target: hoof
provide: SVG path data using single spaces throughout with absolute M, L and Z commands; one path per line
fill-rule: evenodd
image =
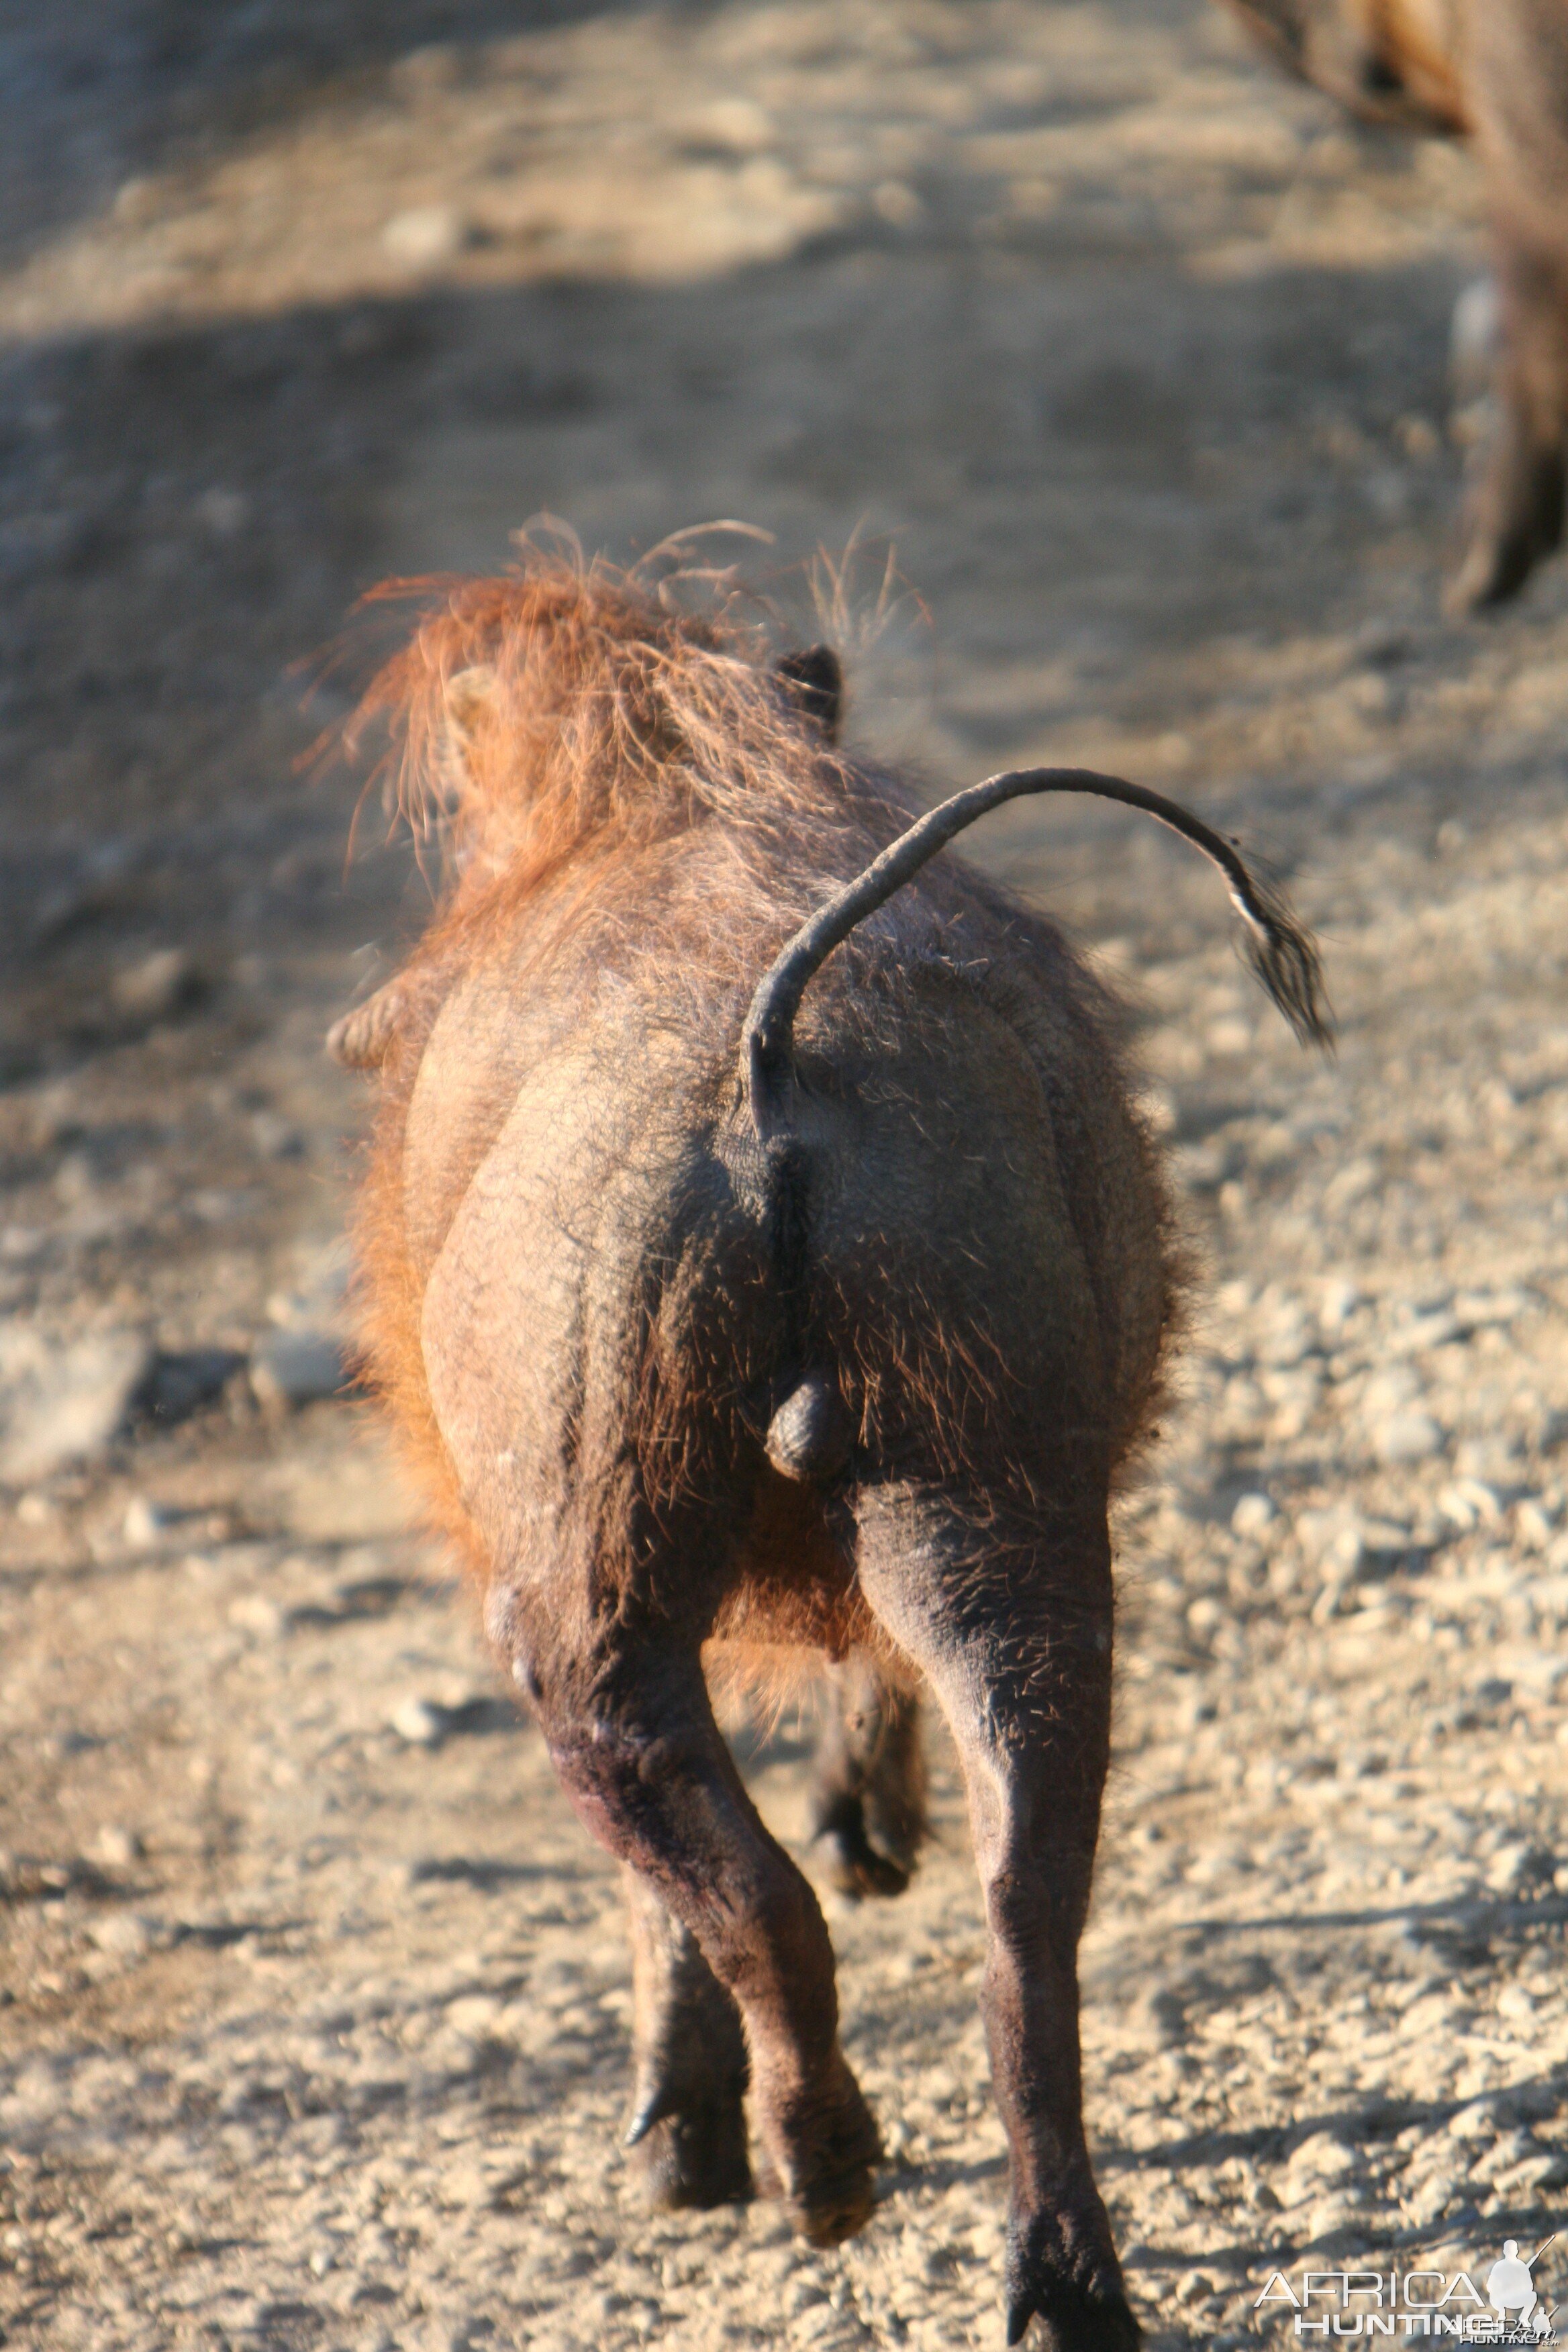
M 793 2222 L 799 2234 L 814 2246 L 830 2247 L 858 2232 L 870 2217 L 874 2203 L 873 2167 L 884 2159 L 880 2136 L 874 2116 L 846 2065 L 835 2116 L 826 2129 L 815 2131 L 792 2167 L 786 2192 Z
M 859 2231 L 870 2217 L 874 2203 L 873 2167 L 885 2159 L 876 2119 L 842 2057 L 837 2060 L 837 2078 L 826 2096 L 763 2126 L 772 2149 L 758 2169 L 758 2194 L 784 2200 L 796 2232 L 816 2247 L 832 2247 Z
M 1117 2294 L 1104 2299 L 1064 2282 L 1043 2293 L 1040 2299 L 1008 2306 L 1006 2342 L 1009 2347 L 1020 2344 L 1033 2321 L 1032 2344 L 1047 2352 L 1138 2352 L 1143 2338 L 1123 2295 Z
M 650 2128 L 633 2152 L 632 2165 L 647 2201 L 654 2210 L 710 2210 L 725 2204 L 749 2202 L 755 2192 L 748 2149 L 743 2108 L 736 2107 L 668 2117 Z
M 910 1874 L 863 1841 L 858 1850 L 850 1849 L 838 1837 L 831 1836 L 823 1841 L 827 1855 L 827 1876 L 836 1892 L 851 1900 L 858 1901 L 869 1897 L 891 1898 L 905 1892 L 910 1883 Z
M 859 2232 L 870 2218 L 874 2205 L 874 2180 L 869 2164 L 847 2168 L 840 2174 L 815 2180 L 809 2200 L 797 2197 L 791 2200 L 792 2217 L 798 2233 L 814 2248 L 831 2248 Z
M 836 1804 L 816 1838 L 825 1856 L 830 1883 L 837 1893 L 854 1901 L 871 1896 L 888 1898 L 902 1894 L 910 1884 L 910 1871 L 872 1844 L 867 1832 L 862 1802 L 858 1797 L 845 1797 Z
M 1029 2336 L 1030 2345 L 1047 2352 L 1139 2352 L 1142 2336 L 1127 2303 L 1117 2262 L 1107 2237 L 1098 2256 L 1091 2242 L 1073 2246 L 1071 2230 L 1052 2215 L 1030 2224 L 1014 2223 L 1010 2229 L 1006 2270 L 1007 2303 L 1006 2344 L 1013 2347 Z

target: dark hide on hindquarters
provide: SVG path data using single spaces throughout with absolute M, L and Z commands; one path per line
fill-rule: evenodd
M 749 2091 L 769 2168 L 812 2240 L 831 2243 L 868 2218 L 878 2130 L 839 2047 L 831 1946 L 812 1890 L 760 1821 L 713 1720 L 710 1673 L 773 1683 L 799 1659 L 837 1661 L 837 1722 L 819 1776 L 820 1826 L 864 1890 L 909 1871 L 921 1832 L 911 1692 L 931 1684 L 963 1758 L 991 1934 L 984 2009 L 1011 2158 L 1010 2325 L 1073 2352 L 1120 2352 L 1138 2340 L 1083 2140 L 1075 1951 L 1087 1905 L 1109 1738 L 1112 1604 L 1106 1511 L 1112 1481 L 1148 1429 L 1176 1286 L 1163 1181 L 1123 1076 L 1116 1009 L 1051 926 L 944 856 L 844 938 L 802 994 L 773 987 L 784 942 L 910 826 L 910 789 L 837 751 L 838 665 L 821 647 L 776 669 L 742 630 L 675 615 L 620 577 L 540 564 L 516 578 L 454 585 L 367 699 L 399 730 L 395 788 L 415 827 L 442 832 L 452 879 L 441 911 L 404 972 L 352 1021 L 343 1048 L 381 1066 L 384 1096 L 359 1227 L 369 1360 L 427 1495 L 475 1568 L 490 1641 L 538 1718 L 570 1801 L 634 1876 L 638 2139 L 650 2193 L 668 2204 L 743 2194 L 751 2183 L 741 2103 Z M 1319 1018 L 1310 948 L 1211 835 L 1255 932 L 1264 979 L 1295 1018 Z M 1131 787 L 1068 774 L 989 789 L 1112 789 L 1198 837 L 1196 822 Z

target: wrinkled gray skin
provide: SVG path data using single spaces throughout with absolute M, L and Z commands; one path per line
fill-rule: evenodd
M 1469 131 L 1480 160 L 1491 222 L 1503 334 L 1496 377 L 1498 425 L 1475 469 L 1467 498 L 1461 556 L 1446 598 L 1453 612 L 1477 609 L 1509 598 L 1562 540 L 1568 472 L 1568 0 L 1229 0 L 1234 11 L 1293 69 L 1365 118 L 1436 132 Z
M 735 847 L 716 822 L 629 856 L 588 909 L 532 906 L 515 937 L 447 982 L 419 1053 L 402 1149 L 402 1209 L 434 1417 L 489 1563 L 487 1631 L 542 1724 L 563 1786 L 585 1824 L 627 1867 L 635 1937 L 637 2125 L 647 2188 L 661 2202 L 706 2204 L 751 2191 L 742 2099 L 748 2091 L 770 2170 L 808 2238 L 831 2244 L 868 2219 L 879 2131 L 839 2047 L 831 1945 L 813 1891 L 758 1817 L 713 1719 L 704 1647 L 806 1649 L 839 1660 L 817 1813 L 835 1873 L 856 1892 L 889 1890 L 908 1874 L 921 1828 L 913 1687 L 932 1689 L 961 1750 L 990 1934 L 984 2000 L 995 2095 L 1010 2144 L 1009 2342 L 1031 2326 L 1055 2352 L 1125 2352 L 1139 2342 L 1082 2132 L 1076 1950 L 1088 1904 L 1110 1730 L 1112 1595 L 1107 1511 L 1111 1475 L 1145 1421 L 1171 1298 L 1161 1191 L 1095 992 L 1050 929 L 943 857 L 823 970 L 797 1023 L 786 1150 L 763 1151 L 738 1089 L 736 1051 L 748 992 L 777 947 L 777 908 L 816 903 L 866 860 L 856 834 L 803 875 L 798 844 L 751 845 L 751 887 L 738 886 Z

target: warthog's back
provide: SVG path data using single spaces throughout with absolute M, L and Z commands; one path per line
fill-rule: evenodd
M 1087 987 L 1052 936 L 954 869 L 821 976 L 799 1025 L 789 1205 L 773 1198 L 736 1096 L 736 1052 L 745 989 L 777 941 L 772 891 L 735 888 L 735 846 L 711 825 L 627 864 L 592 909 L 530 906 L 450 987 L 431 1028 L 409 1096 L 400 1187 L 429 1402 L 469 1513 L 491 1548 L 525 1521 L 545 1543 L 576 1486 L 631 1451 L 694 1445 L 750 1453 L 775 1383 L 810 1358 L 833 1367 L 863 1444 L 965 1460 L 1067 1432 L 1114 1459 L 1132 1438 L 1146 1405 L 1169 1302 L 1161 1198 Z M 806 884 L 807 904 L 842 877 L 827 872 Z M 801 893 L 802 877 L 779 872 L 777 891 Z

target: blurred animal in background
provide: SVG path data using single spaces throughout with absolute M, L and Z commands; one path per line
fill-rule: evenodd
M 1121 2352 L 1139 2340 L 1083 2137 L 1076 1954 L 1089 1897 L 1110 1724 L 1112 1597 L 1107 1506 L 1113 1478 L 1147 1432 L 1176 1285 L 1163 1181 L 1123 1073 L 1117 1010 L 1053 927 L 939 851 L 967 822 L 1021 792 L 1090 792 L 1160 816 L 1223 867 L 1268 990 L 1304 1034 L 1325 1034 L 1314 952 L 1226 841 L 1152 793 L 1074 770 L 1003 775 L 920 818 L 910 787 L 838 748 L 839 665 L 826 647 L 777 661 L 741 625 L 679 614 L 624 575 L 536 560 L 517 575 L 451 586 L 368 694 L 365 714 L 391 721 L 403 810 L 446 837 L 447 899 L 398 979 L 333 1033 L 342 1058 L 380 1069 L 384 1097 L 360 1226 L 370 1363 L 437 1513 L 472 1563 L 494 1652 L 537 1717 L 563 1790 L 586 1826 L 626 1864 L 633 1930 L 637 2158 L 656 2201 L 702 2206 L 752 2194 L 747 2091 L 771 2176 L 811 2242 L 832 2244 L 868 2220 L 879 2133 L 840 2047 L 832 1947 L 812 1887 L 761 1821 L 715 1722 L 710 1676 L 775 1687 L 829 1661 L 835 1698 L 815 1797 L 835 1876 L 858 1892 L 895 1892 L 912 1865 L 922 1822 L 914 1692 L 933 1689 L 962 1754 L 990 1935 L 984 1999 L 995 2095 L 1010 2143 L 1009 2342 L 1032 2324 L 1058 2352 Z
M 1461 554 L 1446 598 L 1451 612 L 1469 611 L 1509 599 L 1562 540 L 1568 475 L 1568 0 L 1228 0 L 1234 11 L 1288 66 L 1368 121 L 1472 139 L 1483 176 L 1494 251 L 1495 306 L 1473 289 L 1456 315 L 1457 358 L 1471 366 L 1495 320 L 1495 416 L 1477 457 L 1463 520 Z

